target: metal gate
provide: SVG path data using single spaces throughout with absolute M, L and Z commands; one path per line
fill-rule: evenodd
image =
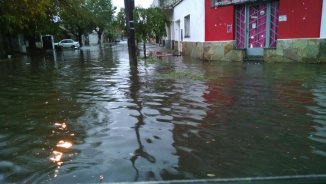
M 275 48 L 277 43 L 277 39 L 278 21 L 278 1 L 266 1 L 268 2 L 251 4 L 241 5 L 236 7 L 236 44 L 237 48 L 243 49 L 247 49 L 247 55 L 253 55 L 262 56 L 264 53 L 264 48 Z

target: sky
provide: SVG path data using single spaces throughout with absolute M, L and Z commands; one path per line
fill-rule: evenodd
M 146 8 L 150 7 L 151 3 L 152 5 L 153 0 L 135 0 L 135 6 L 140 6 L 144 8 Z M 124 0 L 112 0 L 112 4 L 115 6 L 117 6 L 117 10 L 118 12 L 120 8 L 123 7 L 124 7 Z

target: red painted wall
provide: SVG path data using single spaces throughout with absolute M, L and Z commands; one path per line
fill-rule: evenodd
M 211 8 L 210 5 L 210 0 L 205 0 L 205 40 L 208 41 L 217 41 L 230 40 L 234 40 L 234 26 L 235 28 L 234 21 L 234 6 L 228 6 L 217 8 Z M 227 29 L 227 25 L 231 25 L 232 26 L 232 30 L 228 34 Z
M 280 0 L 279 15 L 287 15 L 287 21 L 283 22 L 279 22 L 279 39 L 300 38 L 320 38 L 320 30 L 322 10 L 322 0 Z
M 320 30 L 322 10 L 322 0 L 280 0 L 279 15 L 287 15 L 287 21 L 283 22 L 279 22 L 279 29 L 278 31 L 279 35 L 278 39 L 305 38 L 320 38 Z M 210 0 L 205 0 L 205 41 L 212 41 L 235 40 L 234 32 L 235 28 L 234 21 L 234 6 L 228 6 L 216 8 L 210 8 Z M 232 32 L 230 33 L 227 32 L 227 25 L 232 25 Z

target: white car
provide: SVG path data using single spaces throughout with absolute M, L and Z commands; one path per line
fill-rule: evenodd
M 61 40 L 59 43 L 55 43 L 55 46 L 61 48 L 71 48 L 78 49 L 80 46 L 79 42 L 77 42 L 71 39 L 63 39 L 65 40 Z

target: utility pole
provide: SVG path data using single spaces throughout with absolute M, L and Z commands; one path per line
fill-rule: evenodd
M 135 31 L 133 13 L 135 5 L 134 4 L 134 0 L 124 0 L 125 9 L 126 21 L 128 32 L 128 49 L 129 55 L 130 65 L 137 66 L 137 61 L 136 48 Z

